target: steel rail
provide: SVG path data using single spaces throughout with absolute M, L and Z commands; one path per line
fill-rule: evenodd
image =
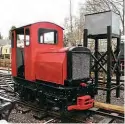
M 96 114 L 98 114 L 103 116 L 107 116 L 110 117 L 114 119 L 120 119 L 124 120 L 125 118 L 124 119 L 124 114 L 118 113 L 119 112 L 114 112 L 109 110 L 105 111 L 103 109 L 99 109 L 95 110 L 93 109 L 89 109 L 91 110 L 87 110 Z

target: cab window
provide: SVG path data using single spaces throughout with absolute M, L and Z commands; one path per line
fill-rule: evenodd
M 40 28 L 38 31 L 38 39 L 39 43 L 46 44 L 56 44 L 57 42 L 57 36 L 58 38 L 57 33 L 57 31 L 56 30 L 46 29 Z
M 27 28 L 25 31 L 25 45 L 28 46 L 30 45 L 30 30 Z

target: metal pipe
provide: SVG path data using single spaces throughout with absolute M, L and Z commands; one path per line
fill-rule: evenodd
M 84 29 L 84 37 L 83 46 L 86 47 L 87 47 L 88 41 L 88 37 L 87 39 L 88 34 L 88 30 L 86 29 Z

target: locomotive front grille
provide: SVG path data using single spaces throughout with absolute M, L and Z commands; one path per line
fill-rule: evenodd
M 88 78 L 90 74 L 90 54 L 79 52 L 77 53 L 72 53 L 72 78 L 73 80 L 77 80 L 81 79 Z

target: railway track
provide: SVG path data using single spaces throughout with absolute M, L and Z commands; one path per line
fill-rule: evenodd
M 23 105 L 24 107 L 28 107 L 30 110 L 42 113 L 42 114 L 45 113 L 45 110 L 38 107 L 39 106 L 34 106 L 34 104 L 24 101 L 20 100 L 19 96 L 18 95 L 14 93 L 14 82 L 13 82 L 10 74 L 5 74 L 7 73 L 0 72 L 0 96 L 5 98 L 9 100 L 10 99 L 14 101 L 19 105 Z M 102 122 L 106 123 L 110 123 L 114 121 L 116 119 L 120 119 L 124 120 L 124 115 L 122 114 L 117 113 L 115 112 L 116 113 L 106 110 L 108 111 L 102 110 L 104 109 L 93 108 L 89 110 L 88 110 L 85 112 L 76 112 L 72 116 L 68 117 L 65 117 L 67 118 L 63 120 L 63 122 L 67 122 L 67 120 L 73 122 L 79 122 L 86 123 L 86 118 L 89 118 L 94 116 L 95 115 L 100 115 L 104 117 L 104 119 L 103 119 L 97 123 L 102 123 Z M 60 122 L 61 118 L 62 120 L 60 113 L 58 112 L 56 112 L 48 110 L 47 112 L 46 110 L 47 116 L 44 118 L 48 117 L 47 118 L 45 122 L 45 124 L 50 123 L 56 123 Z M 49 120 L 48 118 L 49 116 Z

